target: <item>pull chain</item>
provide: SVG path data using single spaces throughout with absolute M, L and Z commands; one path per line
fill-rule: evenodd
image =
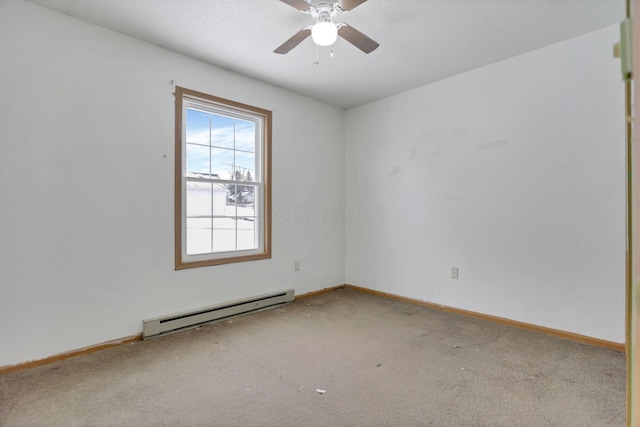
M 319 60 L 319 47 L 320 46 L 316 45 L 316 61 L 313 63 L 318 66 L 321 64 Z

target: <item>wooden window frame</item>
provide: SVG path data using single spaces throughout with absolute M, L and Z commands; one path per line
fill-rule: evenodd
M 268 110 L 218 97 L 201 92 L 177 86 L 175 90 L 175 207 L 174 215 L 175 243 L 175 270 L 265 259 L 271 258 L 271 149 L 272 127 L 272 112 Z M 209 105 L 213 108 L 219 107 L 226 110 L 230 110 L 249 115 L 259 119 L 262 124 L 262 146 L 260 152 L 261 156 L 260 160 L 262 185 L 262 203 L 257 204 L 260 211 L 259 232 L 262 243 L 257 250 L 240 250 L 224 252 L 215 252 L 193 256 L 186 254 L 186 210 L 185 195 L 186 181 L 185 172 L 186 168 L 185 143 L 184 139 L 186 134 L 185 123 L 186 115 L 184 105 L 185 100 L 199 102 Z

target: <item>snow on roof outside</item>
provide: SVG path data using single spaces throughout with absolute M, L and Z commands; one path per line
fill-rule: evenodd
M 206 182 L 198 181 L 190 181 L 188 184 L 188 190 L 209 190 L 213 187 L 213 191 L 229 191 L 223 184 L 215 183 L 211 184 Z M 219 174 L 208 174 L 188 172 L 185 175 L 186 178 L 197 178 L 216 179 L 220 179 Z

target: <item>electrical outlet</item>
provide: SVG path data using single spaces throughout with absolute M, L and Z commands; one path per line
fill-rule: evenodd
M 294 271 L 300 271 L 300 262 L 301 261 L 298 260 L 294 261 Z
M 451 278 L 454 279 L 459 279 L 459 269 L 456 267 L 452 267 L 451 270 Z

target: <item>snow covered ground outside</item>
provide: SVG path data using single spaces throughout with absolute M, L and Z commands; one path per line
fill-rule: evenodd
M 236 206 L 227 204 L 225 217 L 200 217 L 187 219 L 187 253 L 191 255 L 214 252 L 218 252 L 251 249 L 255 249 L 258 244 L 256 233 L 256 223 L 255 210 L 253 206 L 246 207 L 238 206 L 236 212 Z

